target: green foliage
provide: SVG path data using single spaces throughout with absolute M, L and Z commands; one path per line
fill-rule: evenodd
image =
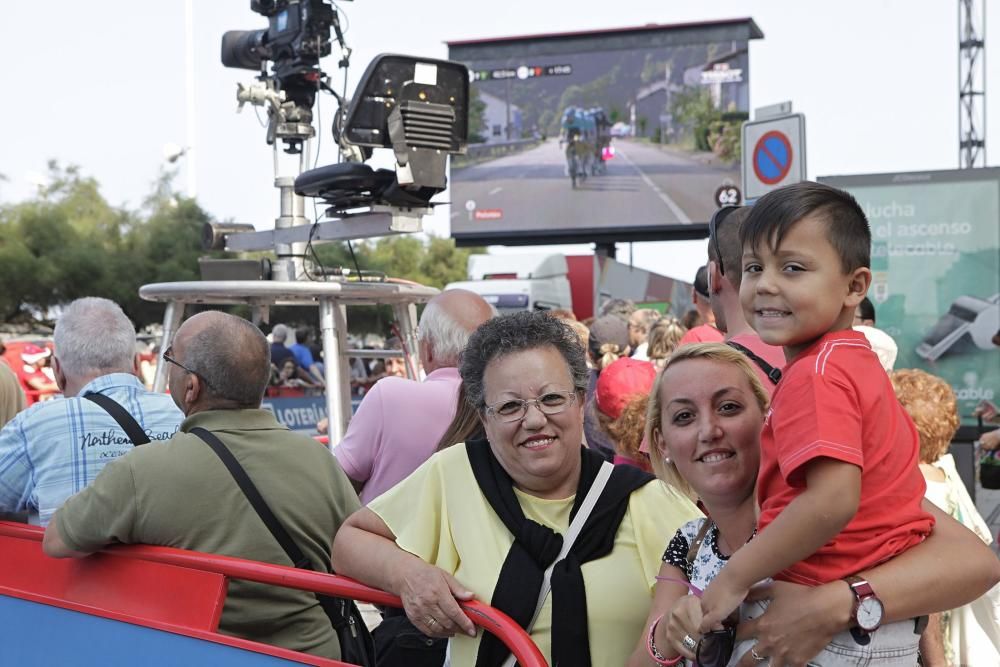
M 48 185 L 40 189 L 35 199 L 0 208 L 0 280 L 6 288 L 0 298 L 0 320 L 16 319 L 85 296 L 101 296 L 116 301 L 139 327 L 162 319 L 163 305 L 142 301 L 137 294 L 140 285 L 152 282 L 198 279 L 198 258 L 204 254 L 200 247 L 201 225 L 211 219 L 194 201 L 173 196 L 169 189 L 169 175 L 165 175 L 145 205 L 145 214 L 113 207 L 102 197 L 95 179 L 82 176 L 75 166 L 63 168 L 50 161 Z
M 671 106 L 671 110 L 675 118 L 690 127 L 696 150 L 713 152 L 725 161 L 736 162 L 740 161 L 741 145 L 740 130 L 742 121 L 747 119 L 746 112 L 719 111 L 715 106 L 708 88 L 698 87 L 675 94 Z
M 468 139 L 469 143 L 482 143 L 486 141 L 486 137 L 483 133 L 487 130 L 485 116 L 487 105 L 481 98 L 479 91 L 475 86 L 471 86 L 469 90 L 468 133 Z
M 96 180 L 82 176 L 77 168 L 49 163 L 49 185 L 39 190 L 37 197 L 17 204 L 0 206 L 0 310 L 0 322 L 25 318 L 83 296 L 101 296 L 117 302 L 138 327 L 162 321 L 164 305 L 141 300 L 138 287 L 148 283 L 199 280 L 198 258 L 213 254 L 201 251 L 201 229 L 212 218 L 195 201 L 172 193 L 170 173 L 163 173 L 139 212 L 112 207 L 101 195 Z M 364 271 L 374 271 L 440 288 L 465 277 L 468 255 L 483 248 L 456 248 L 452 239 L 430 236 L 426 241 L 414 236 L 401 235 L 353 243 L 358 266 Z M 393 317 L 389 308 L 350 308 L 350 324 L 353 331 L 385 333 Z M 356 268 L 346 242 L 315 245 L 316 253 L 325 268 Z M 275 309 L 272 321 L 309 322 L 316 316 L 308 308 Z

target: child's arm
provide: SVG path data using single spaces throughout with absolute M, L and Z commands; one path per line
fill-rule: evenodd
M 810 556 L 836 536 L 855 515 L 860 501 L 861 471 L 858 466 L 822 456 L 804 464 L 806 488 L 756 537 L 736 552 L 706 590 L 702 600 L 703 618 L 701 628 L 703 632 L 716 628 L 743 600 L 752 585 Z

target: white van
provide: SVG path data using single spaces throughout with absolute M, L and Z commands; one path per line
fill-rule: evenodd
M 501 313 L 531 310 L 572 309 L 572 303 L 566 258 L 561 254 L 507 255 L 478 255 L 470 255 L 468 266 L 468 280 L 448 284 L 445 289 L 465 289 L 479 294 Z

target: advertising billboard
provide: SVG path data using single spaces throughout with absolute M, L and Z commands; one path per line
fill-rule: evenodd
M 749 92 L 748 41 L 763 36 L 751 18 L 690 24 L 648 26 L 603 31 L 449 42 L 449 58 L 466 64 L 470 70 L 469 153 L 451 160 L 450 192 L 452 236 L 462 244 L 505 244 L 682 239 L 703 237 L 720 185 L 739 185 L 740 124 L 748 118 Z
M 831 177 L 818 180 L 850 192 L 864 209 L 871 225 L 873 282 L 868 294 L 876 309 L 876 326 L 890 334 L 899 346 L 895 368 L 920 368 L 948 380 L 957 394 L 963 424 L 974 425 L 973 411 L 980 400 L 997 401 L 1000 393 L 1000 349 L 991 340 L 1000 330 L 1000 167 L 949 171 Z

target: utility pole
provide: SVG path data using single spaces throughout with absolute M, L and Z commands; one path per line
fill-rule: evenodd
M 986 93 L 985 89 L 986 75 L 985 46 L 985 0 L 958 0 L 959 16 L 958 24 L 959 32 L 959 168 L 985 167 L 986 163 Z

